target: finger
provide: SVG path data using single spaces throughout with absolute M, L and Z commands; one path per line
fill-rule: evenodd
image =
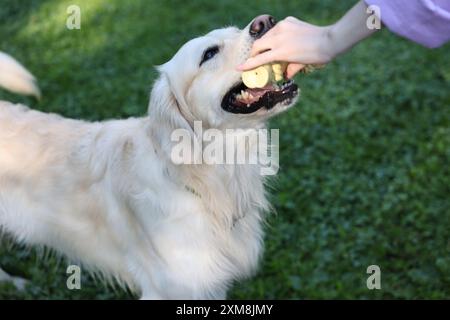
M 266 38 L 264 37 L 260 39 L 255 41 L 253 44 L 252 49 L 250 55 L 252 57 L 264 52 L 270 50 L 274 47 L 274 41 L 273 37 L 268 37 Z
M 287 68 L 286 71 L 286 78 L 290 79 L 294 77 L 297 73 L 305 67 L 305 65 L 297 63 L 290 63 Z
M 237 67 L 237 70 L 242 71 L 253 69 L 261 65 L 266 64 L 270 62 L 277 61 L 277 51 L 271 50 L 264 53 L 255 56 L 250 58 L 243 64 Z
M 277 24 L 264 35 L 259 39 L 255 41 L 252 47 L 251 56 L 254 56 L 258 54 L 274 47 L 276 47 L 275 43 L 277 39 L 277 36 L 280 34 L 278 24 Z

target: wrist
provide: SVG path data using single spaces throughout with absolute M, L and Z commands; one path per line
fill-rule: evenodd
M 322 35 L 321 48 L 319 49 L 323 58 L 324 62 L 329 62 L 335 58 L 339 53 L 337 50 L 337 48 L 335 39 L 336 37 L 334 25 L 330 25 L 328 26 L 324 26 L 322 31 Z
M 367 6 L 364 1 L 360 1 L 338 21 L 334 24 L 327 27 L 327 34 L 328 42 L 327 40 L 328 50 L 333 58 L 351 49 L 354 45 L 373 34 L 377 30 L 372 30 L 367 27 Z

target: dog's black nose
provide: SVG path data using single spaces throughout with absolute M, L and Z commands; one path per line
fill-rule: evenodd
M 276 23 L 275 19 L 271 16 L 266 14 L 267 15 L 261 15 L 255 18 L 250 27 L 250 34 L 253 38 L 258 39 L 262 37 L 267 31 L 274 27 Z

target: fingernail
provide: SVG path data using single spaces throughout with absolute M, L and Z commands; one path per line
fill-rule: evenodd
M 241 65 L 239 65 L 235 68 L 239 71 L 242 71 L 243 70 L 243 66 L 244 66 L 242 63 Z

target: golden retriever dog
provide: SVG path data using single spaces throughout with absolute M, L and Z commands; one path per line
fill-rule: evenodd
M 275 25 L 272 17 L 265 15 L 258 17 L 242 30 L 232 27 L 216 30 L 185 43 L 170 61 L 158 67 L 159 77 L 153 85 L 147 117 L 89 123 L 31 110 L 25 106 L 0 100 L 0 230 L 24 245 L 40 245 L 56 250 L 89 270 L 97 271 L 130 288 L 144 299 L 224 299 L 233 281 L 249 276 L 256 269 L 262 250 L 264 216 L 270 207 L 265 194 L 265 178 L 259 164 L 202 163 L 186 164 L 173 163 L 171 154 L 175 144 L 173 133 L 180 128 L 195 140 L 199 138 L 194 129 L 194 122 L 200 121 L 203 130 L 212 129 L 219 133 L 231 129 L 264 129 L 268 119 L 294 105 L 300 91 L 291 80 L 281 85 L 271 84 L 261 89 L 249 89 L 242 82 L 237 66 L 248 58 L 253 42 Z M 9 56 L 2 54 L 0 58 L 0 85 L 10 90 L 28 94 L 39 95 L 33 76 Z M 0 272 L 1 280 L 15 280 L 4 272 Z

